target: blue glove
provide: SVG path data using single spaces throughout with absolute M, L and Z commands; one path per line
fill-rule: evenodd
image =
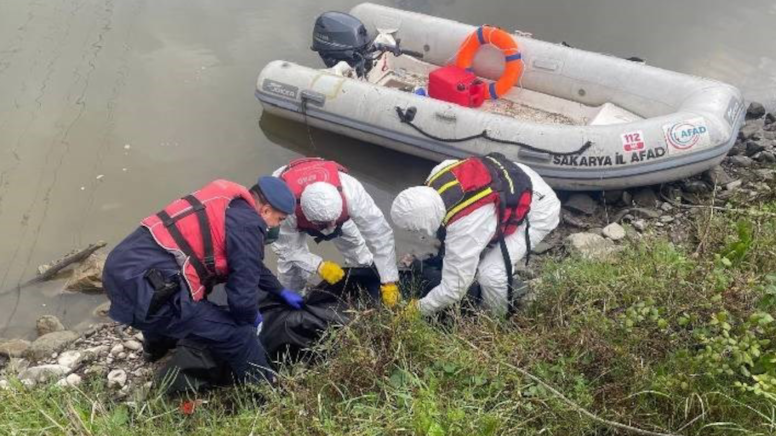
M 263 317 L 260 312 L 257 312 L 257 315 L 255 320 L 254 321 L 253 326 L 257 329 L 256 334 L 258 337 L 260 333 L 263 321 Z
M 283 289 L 279 295 L 282 300 L 289 306 L 296 310 L 302 309 L 303 305 L 303 297 L 294 291 L 287 289 Z

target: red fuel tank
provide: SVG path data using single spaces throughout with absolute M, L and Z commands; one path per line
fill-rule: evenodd
M 436 69 L 429 74 L 429 78 L 428 93 L 430 97 L 468 107 L 476 108 L 482 105 L 486 97 L 486 85 L 480 80 L 473 73 L 461 68 L 454 66 L 447 66 Z

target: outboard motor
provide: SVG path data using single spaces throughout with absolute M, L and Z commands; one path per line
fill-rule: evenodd
M 327 12 L 320 15 L 316 20 L 313 33 L 313 43 L 311 49 L 319 54 L 328 69 L 343 60 L 356 70 L 358 76 L 362 77 L 371 69 L 372 65 L 369 54 L 374 50 L 366 28 L 362 22 L 353 16 L 343 12 Z

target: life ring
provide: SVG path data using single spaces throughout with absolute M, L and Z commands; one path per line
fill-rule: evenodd
M 522 57 L 517 44 L 513 37 L 505 31 L 496 27 L 484 25 L 468 36 L 459 49 L 456 59 L 456 67 L 470 70 L 476 53 L 482 45 L 491 44 L 501 49 L 505 57 L 505 68 L 499 80 L 489 85 L 489 97 L 494 100 L 499 98 L 513 88 L 520 78 L 523 71 Z

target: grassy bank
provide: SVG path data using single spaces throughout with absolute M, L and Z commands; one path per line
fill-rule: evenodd
M 550 384 L 574 402 L 601 417 L 649 430 L 689 435 L 776 434 L 776 330 L 776 203 L 770 198 L 735 211 L 703 210 L 695 218 L 689 243 L 678 248 L 661 237 L 647 237 L 632 243 L 610 263 L 571 258 L 547 262 L 537 284 L 539 298 L 509 322 L 463 316 L 441 323 L 380 311 L 362 312 L 352 325 L 326 338 L 318 351 L 327 357 L 316 365 L 284 367 L 278 387 L 221 391 L 202 398 L 207 401 L 187 416 L 179 410 L 180 400 L 149 394 L 130 403 L 113 401 L 109 392 L 100 384 L 88 384 L 75 391 L 54 387 L 26 390 L 18 385 L 0 393 L 0 434 L 239 434 L 283 434 L 306 435 L 345 434 L 484 434 L 513 434 L 604 435 L 621 433 L 580 414 L 540 385 L 515 369 L 522 368 Z

